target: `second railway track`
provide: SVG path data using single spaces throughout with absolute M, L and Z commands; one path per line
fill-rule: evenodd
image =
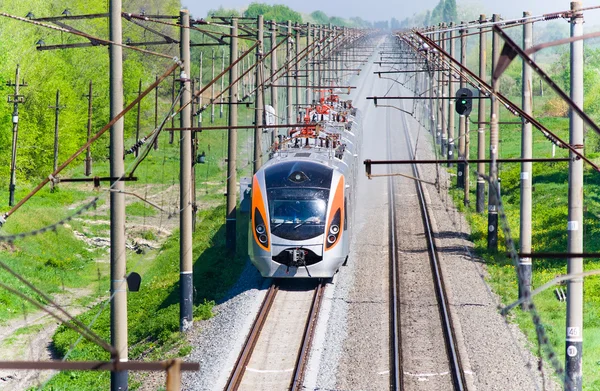
M 306 364 L 318 315 L 326 284 L 322 281 L 288 281 L 284 280 L 275 282 L 270 286 L 241 352 L 228 380 L 225 390 L 297 390 L 301 388 Z
M 408 247 L 403 249 L 398 247 L 399 223 L 403 217 L 398 210 L 409 210 L 408 205 L 403 205 L 403 209 L 398 209 L 396 204 L 397 194 L 408 198 L 407 192 L 397 192 L 394 176 L 389 178 L 390 206 L 390 254 L 391 264 L 390 275 L 391 307 L 391 386 L 395 390 L 439 389 L 435 388 L 443 389 L 466 390 L 466 384 L 457 348 L 445 290 L 442 272 L 424 191 L 416 164 L 411 164 L 411 175 L 416 178 L 414 186 L 415 194 L 411 194 L 413 204 L 416 196 L 419 212 L 422 223 L 422 234 Z M 400 114 L 409 159 L 415 159 L 408 123 L 404 114 Z M 429 260 L 414 261 L 418 254 L 425 245 Z M 429 310 L 430 306 L 437 307 L 439 315 Z M 430 289 L 423 288 L 427 279 Z M 412 299 L 429 294 L 427 298 Z M 435 357 L 446 352 L 446 357 Z M 409 280 L 418 274 L 418 280 Z M 392 157 L 390 147 L 387 156 Z M 429 268 L 420 267 L 427 263 Z M 409 184 L 403 189 L 410 189 Z M 427 330 L 435 331 L 428 334 Z

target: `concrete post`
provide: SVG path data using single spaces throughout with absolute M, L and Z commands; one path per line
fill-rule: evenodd
M 286 70 L 286 74 L 287 86 L 286 91 L 287 123 L 292 124 L 294 120 L 294 111 L 292 91 L 293 78 L 292 71 L 291 63 L 292 59 L 292 49 L 294 40 L 293 37 L 292 22 L 288 19 L 287 26 L 287 35 Z
M 60 90 L 57 90 L 56 95 L 56 99 L 55 106 L 51 107 L 55 109 L 54 140 L 54 146 L 53 167 L 53 172 L 57 170 L 58 166 L 59 144 L 59 116 L 61 108 L 60 105 Z
M 582 357 L 583 335 L 583 278 L 577 278 L 567 281 L 566 355 L 566 375 L 565 390 L 578 391 L 582 390 Z M 571 151 L 569 166 L 568 219 L 567 227 L 568 231 L 568 253 L 583 253 L 583 160 L 576 159 Z M 570 96 L 574 103 L 582 108 L 584 103 L 583 72 L 584 46 L 583 40 L 571 42 L 571 89 Z M 570 110 L 570 144 L 582 154 L 584 151 L 584 128 L 582 119 Z M 578 12 L 582 7 L 582 3 L 574 0 L 571 4 L 571 9 L 574 13 L 571 19 L 571 37 L 577 37 L 583 35 L 583 12 Z M 583 258 L 568 258 L 566 271 L 570 274 L 583 273 Z
M 277 49 L 274 49 L 271 54 L 271 86 L 270 91 L 271 101 L 271 105 L 275 110 L 275 123 L 277 125 L 280 114 L 278 110 L 278 89 L 274 86 L 274 82 L 275 74 L 277 70 L 278 63 L 277 58 Z M 277 44 L 277 30 L 278 32 L 276 21 L 272 19 L 271 23 L 270 38 L 271 49 L 275 48 Z M 277 132 L 275 127 L 271 133 L 271 145 L 274 144 L 277 137 Z
M 532 249 L 532 162 L 523 162 L 521 165 L 521 186 L 520 209 L 520 251 L 524 253 L 530 253 Z M 522 60 L 522 108 L 525 113 L 531 115 L 533 106 L 532 97 L 532 69 Z M 520 258 L 519 263 L 519 269 L 518 273 L 520 277 L 519 290 L 519 298 L 526 298 L 529 294 L 531 283 L 532 263 L 530 258 Z M 521 157 L 524 159 L 529 159 L 533 157 L 532 124 L 523 120 L 521 138 Z M 533 43 L 533 22 L 528 22 L 523 25 L 523 49 L 525 50 L 531 47 Z M 524 12 L 522 16 L 526 17 L 530 16 L 530 12 Z
M 256 73 L 255 78 L 255 114 L 254 121 L 255 125 L 254 134 L 254 169 L 253 171 L 255 174 L 262 165 L 262 129 L 264 109 L 263 102 L 263 81 L 264 69 L 263 60 L 264 48 L 263 43 L 264 37 L 264 26 L 263 15 L 258 15 L 257 20 L 257 39 L 259 43 L 256 49 L 256 60 L 258 63 L 255 69 Z
M 227 201 L 226 230 L 226 248 L 235 254 L 236 248 L 236 222 L 237 178 L 237 130 L 234 128 L 228 130 L 228 138 Z M 234 83 L 230 88 L 229 111 L 229 126 L 233 127 L 238 126 L 238 114 L 237 110 L 238 94 L 238 83 Z M 232 23 L 230 49 L 230 64 L 232 64 L 237 60 L 238 52 L 238 20 L 233 18 Z M 229 79 L 231 83 L 238 78 L 238 64 L 232 66 L 229 72 Z
M 449 99 L 448 132 L 448 146 L 447 157 L 449 161 L 455 160 L 455 116 L 456 118 L 455 109 L 455 99 Z M 454 37 L 454 32 L 450 30 L 449 34 L 450 40 L 450 54 L 452 58 L 456 58 L 456 45 Z M 450 71 L 449 97 L 454 98 L 456 94 L 456 87 L 455 80 L 452 76 L 452 71 Z M 450 27 L 454 27 L 454 23 L 451 23 Z M 452 163 L 449 163 L 449 166 L 452 166 Z
M 489 251 L 497 252 L 498 244 L 498 201 L 497 196 L 498 188 L 498 170 L 496 160 L 498 157 L 499 117 L 499 100 L 493 96 L 492 99 L 490 119 L 490 156 L 491 162 L 489 170 L 490 185 L 489 186 L 488 213 L 488 228 L 487 247 Z M 500 54 L 500 39 L 497 33 L 494 33 L 492 43 L 492 75 L 498 62 Z M 492 88 L 494 92 L 499 92 L 499 80 L 492 82 Z M 500 20 L 499 14 L 493 14 L 493 21 L 496 22 Z
M 215 92 L 215 84 L 217 83 L 212 83 L 211 88 L 211 102 L 213 102 L 211 105 L 211 124 L 214 123 L 215 115 L 215 106 L 214 102 Z M 214 80 L 215 76 L 215 58 L 214 49 L 213 47 L 212 52 L 211 76 L 211 80 Z
M 92 120 L 93 98 L 93 84 L 91 79 L 89 83 L 88 100 L 88 110 L 87 133 L 87 141 L 89 141 L 91 137 L 92 125 Z M 91 148 L 90 146 L 86 149 L 85 168 L 85 175 L 87 176 L 91 175 L 92 171 L 92 165 Z
M 459 157 L 461 160 L 465 158 L 466 154 L 466 115 L 460 115 L 459 118 Z M 467 30 L 461 28 L 460 33 L 461 59 L 460 61 L 463 66 L 466 66 L 467 42 L 466 36 Z M 465 179 L 465 174 L 466 166 L 464 162 L 459 162 L 457 165 L 457 188 L 466 188 Z M 460 88 L 466 88 L 466 80 L 462 75 L 460 78 Z
M 449 115 L 448 110 L 449 105 L 447 104 L 451 99 L 445 99 L 440 102 L 441 108 L 441 156 L 446 156 L 447 154 L 448 133 L 447 124 Z M 449 97 L 449 86 L 451 82 L 450 78 L 446 74 L 446 70 L 441 70 L 442 97 Z M 446 52 L 448 48 L 448 43 L 446 40 L 446 33 L 441 33 L 441 40 L 440 45 Z
M 305 60 L 306 66 L 306 104 L 307 106 L 311 104 L 312 91 L 311 86 L 312 75 L 310 71 L 311 67 L 311 59 L 312 57 L 310 53 L 308 53 Z M 312 27 L 310 23 L 307 23 L 307 32 L 306 41 L 307 53 L 310 49 L 311 51 L 310 47 L 312 43 Z
M 122 362 L 128 361 L 127 308 L 126 263 L 125 228 L 125 192 L 124 180 L 110 183 L 114 191 L 110 191 L 110 243 L 111 286 L 110 293 L 112 298 L 110 315 L 111 321 L 111 344 L 118 353 L 118 360 Z M 114 43 L 109 46 L 110 60 L 110 115 L 111 119 L 117 116 L 123 109 L 123 70 L 122 41 L 122 4 L 121 0 L 111 0 L 109 7 L 110 40 Z M 120 118 L 110 129 L 110 177 L 119 178 L 125 174 L 123 154 L 124 148 L 124 119 Z M 128 389 L 128 371 L 119 371 L 111 373 L 111 391 L 124 391 Z
M 300 47 L 301 31 L 298 23 L 296 21 L 295 26 L 296 31 L 295 38 L 295 62 L 294 71 L 296 76 L 295 79 L 295 102 L 297 106 L 295 108 L 294 113 L 296 113 L 296 117 L 300 109 L 300 88 L 302 79 L 299 75 L 299 64 L 298 60 L 300 51 Z
M 485 159 L 485 132 L 486 128 L 484 122 L 486 122 L 485 99 L 479 99 L 478 108 L 478 159 Z M 479 58 L 479 76 L 482 80 L 486 80 L 486 59 L 487 37 L 486 33 L 483 32 L 485 28 L 480 28 L 479 45 L 479 49 L 480 53 Z M 476 192 L 476 209 L 477 213 L 483 213 L 485 209 L 485 181 L 482 176 L 478 176 Z M 485 163 L 478 163 L 477 170 L 479 174 L 485 174 Z M 486 16 L 482 14 L 479 19 L 480 23 L 484 23 L 486 19 Z
M 436 129 L 435 137 L 435 141 L 437 145 L 441 145 L 441 137 L 443 124 L 442 109 L 444 101 L 436 98 L 435 103 Z M 436 72 L 436 83 L 435 96 L 439 98 L 443 96 L 443 92 L 442 77 L 443 73 L 441 70 L 442 58 L 442 54 L 437 54 L 438 57 L 434 65 L 438 69 Z M 437 33 L 438 40 L 438 44 L 442 46 L 442 33 Z M 441 23 L 438 27 L 441 29 L 445 26 Z
M 180 137 L 180 331 L 185 332 L 189 331 L 193 324 L 193 282 L 192 203 L 191 177 L 192 171 L 192 150 L 191 131 L 182 131 Z M 180 10 L 180 57 L 183 63 L 183 68 L 180 75 L 180 81 L 183 91 L 180 96 L 180 105 L 185 107 L 180 114 L 180 126 L 184 128 L 191 127 L 191 108 L 188 103 L 191 99 L 190 79 L 191 75 L 190 34 L 189 10 Z

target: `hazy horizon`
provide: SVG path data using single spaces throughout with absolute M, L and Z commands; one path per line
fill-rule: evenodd
M 285 1 L 264 0 L 256 2 L 271 4 L 284 4 L 296 11 L 306 14 L 319 10 L 330 16 L 336 16 L 344 18 L 359 17 L 371 22 L 394 19 L 401 20 L 427 10 L 431 10 L 438 4 L 440 0 L 423 0 L 419 2 L 403 2 L 393 7 L 388 1 L 378 0 L 366 1 L 352 0 L 347 0 L 343 3 L 334 1 L 330 2 L 325 2 L 317 0 Z M 487 14 L 498 13 L 505 19 L 517 18 L 522 16 L 523 11 L 529 11 L 533 15 L 538 15 L 570 9 L 570 1 L 560 0 L 546 0 L 542 2 L 538 0 L 505 0 L 501 2 L 489 0 L 469 0 L 465 1 L 457 0 L 458 6 Z M 209 10 L 221 7 L 227 8 L 245 9 L 253 0 L 223 0 L 219 3 L 201 2 L 197 0 L 182 0 L 182 4 L 189 9 L 193 16 L 199 18 L 206 17 Z M 600 10 L 586 11 L 586 21 L 591 24 L 600 24 Z M 582 2 L 584 7 L 596 6 L 590 0 Z

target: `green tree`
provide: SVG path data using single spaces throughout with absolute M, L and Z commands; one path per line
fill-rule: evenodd
M 329 17 L 322 11 L 318 10 L 311 13 L 310 16 L 316 25 L 317 24 L 321 24 L 321 25 L 330 23 L 329 22 Z
M 432 11 L 430 16 L 429 25 L 436 25 L 442 22 L 443 21 L 443 17 L 444 5 L 445 1 L 444 0 L 440 0 L 440 1 Z
M 262 14 L 265 20 L 275 20 L 278 22 L 287 22 L 288 20 L 295 22 L 302 23 L 302 16 L 297 12 L 284 5 L 274 5 L 272 6 L 267 4 L 254 2 L 244 11 L 243 16 L 254 18 Z
M 445 2 L 443 8 L 443 21 L 447 23 L 456 21 L 457 19 L 457 11 L 456 0 L 445 0 Z

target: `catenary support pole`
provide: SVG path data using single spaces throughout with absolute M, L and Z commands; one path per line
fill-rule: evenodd
M 211 124 L 215 123 L 214 122 L 215 116 L 215 106 L 214 102 L 215 92 L 215 87 L 216 83 L 212 83 L 211 88 L 211 102 L 213 102 L 213 104 L 211 104 Z M 212 56 L 211 71 L 212 73 L 211 80 L 214 80 L 215 76 L 215 60 L 214 47 L 212 50 Z
M 200 54 L 199 69 L 198 86 L 198 90 L 202 90 L 203 86 L 203 74 L 204 76 L 203 67 L 203 53 L 201 50 Z M 198 126 L 202 126 L 203 118 L 203 111 L 199 111 L 201 112 L 197 114 L 198 120 L 197 119 Z M 201 93 L 195 102 L 198 104 L 198 107 L 202 107 L 203 103 L 203 97 Z M 191 111 L 191 119 L 192 123 L 197 111 L 195 107 Z M 195 84 L 192 78 L 192 85 L 193 97 L 196 93 Z M 214 68 L 214 50 L 213 48 L 212 59 L 212 64 Z M 211 99 L 211 108 L 215 109 L 214 108 L 214 100 Z M 196 145 L 195 136 L 192 140 L 195 149 Z M 193 174 L 193 178 L 195 181 L 195 168 Z M 195 213 L 194 215 L 194 232 L 195 230 Z M 193 154 L 193 159 L 195 159 L 196 154 Z M 215 83 L 212 83 L 213 88 Z M 215 79 L 213 77 L 211 80 Z M 194 200 L 195 203 L 195 197 Z
M 446 104 L 446 100 L 442 100 L 440 103 L 441 111 L 441 156 L 447 156 L 447 144 L 448 140 L 447 128 L 446 124 L 447 124 L 449 114 L 448 111 L 449 104 Z M 445 65 L 440 67 L 441 71 L 441 75 L 442 97 L 446 97 L 449 96 L 449 90 L 450 80 L 445 70 Z M 440 44 L 443 49 L 447 51 L 448 42 L 446 40 L 446 33 L 441 33 L 441 40 Z M 442 64 L 446 64 L 443 61 Z
M 486 122 L 485 99 L 478 99 L 478 132 L 477 137 L 478 143 L 477 147 L 478 153 L 478 159 L 485 159 L 485 130 L 486 130 L 484 122 Z M 480 28 L 479 41 L 479 76 L 482 80 L 486 80 L 486 61 L 487 35 L 484 31 L 484 28 Z M 483 213 L 485 209 L 485 181 L 482 176 L 478 176 L 477 180 L 476 195 L 476 213 Z M 478 163 L 477 168 L 478 173 L 482 175 L 485 174 L 485 163 Z M 486 20 L 486 16 L 481 14 L 479 19 L 480 23 L 484 23 Z
M 299 112 L 301 100 L 300 99 L 300 88 L 302 79 L 299 75 L 299 71 L 300 67 L 299 66 L 300 62 L 298 60 L 300 52 L 300 48 L 301 30 L 299 25 L 296 21 L 295 26 L 296 31 L 295 38 L 295 59 L 296 59 L 294 68 L 295 76 L 295 98 L 296 108 L 295 113 Z
M 114 191 L 110 191 L 110 232 L 111 298 L 111 344 L 118 353 L 118 361 L 128 361 L 128 345 L 126 263 L 125 228 L 125 181 L 117 181 L 110 183 Z M 110 45 L 110 115 L 111 119 L 117 116 L 123 109 L 123 73 L 122 38 L 122 0 L 110 0 L 109 13 L 110 41 L 114 43 Z M 125 175 L 123 154 L 124 148 L 124 120 L 120 119 L 110 129 L 110 177 L 119 178 Z M 124 391 L 128 389 L 128 371 L 119 371 L 111 373 L 111 391 Z
M 17 148 L 18 140 L 19 104 L 23 103 L 23 99 L 19 92 L 20 87 L 26 86 L 26 83 L 21 84 L 19 80 L 20 76 L 20 68 L 17 64 L 16 71 L 16 76 L 14 86 L 14 94 L 11 101 L 10 96 L 8 101 L 13 103 L 13 110 L 12 117 L 13 129 L 12 148 L 10 174 L 9 195 L 9 206 L 14 206 L 14 198 L 16 187 L 16 170 Z M 8 86 L 13 86 L 9 81 Z
M 429 91 L 432 92 L 432 96 L 433 96 L 435 85 L 435 71 L 433 70 L 435 66 L 434 55 L 429 52 L 427 63 L 429 69 L 427 73 L 429 77 Z M 435 139 L 436 124 L 435 123 L 436 118 L 435 117 L 436 112 L 435 110 L 436 104 L 433 99 L 428 105 L 428 113 L 430 120 L 430 125 L 429 130 L 433 138 Z
M 90 79 L 87 99 L 88 97 L 88 109 L 87 132 L 87 141 L 88 143 L 92 135 L 92 121 L 93 99 L 93 83 Z M 91 149 L 91 145 L 86 149 L 85 168 L 85 175 L 87 176 L 91 175 L 92 171 L 92 164 Z
M 455 159 L 455 116 L 456 118 L 455 109 L 455 99 L 449 99 L 448 102 L 449 107 L 448 126 L 448 160 L 451 161 Z M 452 58 L 456 58 L 456 43 L 454 37 L 454 31 L 450 31 L 449 34 L 450 51 L 450 55 Z M 451 69 L 450 71 L 449 96 L 450 98 L 455 97 L 456 93 L 456 87 L 455 80 L 453 76 L 453 72 Z M 454 23 L 451 23 L 450 27 L 454 27 Z M 453 163 L 448 163 L 450 167 Z
M 258 15 L 257 20 L 257 39 L 259 44 L 256 48 L 256 60 L 258 64 L 255 68 L 255 112 L 254 121 L 255 125 L 254 134 L 254 172 L 255 174 L 262 165 L 262 132 L 263 118 L 264 109 L 263 104 L 263 76 L 264 72 L 263 59 L 264 48 L 263 44 L 264 36 L 264 24 L 263 15 Z
M 172 107 L 175 103 L 176 93 L 177 76 L 175 72 L 174 72 L 172 76 L 171 91 L 171 103 Z M 174 140 L 174 134 L 173 132 L 169 132 L 169 144 L 173 144 Z M 174 128 L 175 121 L 175 117 L 173 115 L 171 118 L 171 124 Z M 158 141 L 158 136 L 156 139 L 157 143 Z
M 324 29 L 326 28 L 322 25 L 318 29 L 319 33 L 318 37 L 320 44 L 318 51 L 318 57 L 316 60 L 318 68 L 317 75 L 317 86 L 321 86 L 324 85 L 323 78 L 323 73 L 324 51 L 327 43 L 324 39 L 325 35 Z M 315 90 L 316 94 L 316 102 L 320 102 L 322 91 L 319 89 Z
M 154 90 L 154 129 L 157 129 L 158 125 L 158 90 L 160 87 L 158 84 Z M 156 139 L 154 145 L 153 144 L 154 149 L 158 149 L 158 139 Z M 158 76 L 155 76 L 155 82 L 159 81 L 158 80 Z
M 226 248 L 232 252 L 236 250 L 236 206 L 237 160 L 237 130 L 233 128 L 228 130 L 228 149 L 227 190 L 227 204 L 226 227 Z M 229 90 L 230 94 L 229 105 L 229 126 L 234 127 L 238 125 L 238 111 L 237 107 L 238 97 L 238 83 L 233 83 Z M 238 20 L 233 18 L 232 23 L 230 49 L 230 65 L 236 63 L 238 52 Z M 238 65 L 236 64 L 231 66 L 229 73 L 229 80 L 232 82 L 238 78 Z
M 197 132 L 191 132 L 191 192 L 192 214 L 192 232 L 196 232 L 197 213 L 198 209 L 197 203 L 196 184 L 196 174 L 197 152 L 198 147 Z M 202 97 L 194 98 L 196 91 L 196 80 L 190 77 L 191 91 L 190 123 L 194 126 L 194 119 L 198 104 L 201 104 L 200 99 Z M 202 112 L 198 116 L 198 127 L 202 127 Z M 198 80 L 202 80 L 202 66 L 200 66 L 200 76 Z M 202 51 L 201 54 L 201 59 L 200 63 L 202 64 Z
M 464 185 L 463 200 L 463 204 L 468 207 L 470 203 L 470 195 L 469 170 L 469 166 L 466 162 L 464 173 Z M 465 132 L 464 136 L 465 140 L 465 152 L 464 157 L 467 162 L 470 158 L 470 121 L 469 116 L 465 116 Z
M 497 252 L 498 246 L 498 201 L 497 197 L 498 175 L 498 169 L 496 161 L 498 157 L 499 117 L 499 102 L 495 95 L 492 98 L 490 118 L 490 158 L 492 162 L 489 167 L 489 174 L 490 182 L 488 194 L 488 226 L 487 247 L 489 251 Z M 500 55 L 500 38 L 497 33 L 493 33 L 492 46 L 492 75 L 498 62 Z M 493 80 L 492 87 L 494 93 L 499 92 L 499 80 Z M 500 20 L 499 14 L 493 14 L 493 21 L 496 22 Z
M 459 115 L 459 138 L 458 142 L 459 146 L 459 159 L 464 160 L 466 153 L 466 135 L 465 131 L 466 127 L 466 115 Z M 467 44 L 466 34 L 468 30 L 462 29 L 459 31 L 460 37 L 461 54 L 460 61 L 463 66 L 466 66 Z M 466 188 L 465 179 L 465 172 L 466 166 L 464 162 L 457 162 L 457 188 Z M 465 77 L 461 75 L 460 80 L 460 88 L 466 88 L 466 82 Z
M 532 163 L 524 161 L 521 166 L 520 225 L 520 244 L 519 248 L 522 253 L 531 253 L 532 237 Z M 533 105 L 532 96 L 532 70 L 523 59 L 522 64 L 522 108 L 525 113 L 532 115 L 532 109 Z M 531 284 L 532 263 L 531 258 L 527 257 L 519 259 L 519 298 L 522 299 L 528 297 Z M 526 159 L 533 157 L 532 125 L 527 121 L 523 121 L 521 136 L 521 158 Z M 531 47 L 533 43 L 533 22 L 528 22 L 523 25 L 523 49 L 525 50 Z M 525 19 L 530 16 L 529 11 L 522 13 Z M 523 306 L 527 306 L 526 301 Z
M 306 75 L 307 75 L 306 80 L 306 99 L 305 104 L 307 106 L 311 104 L 311 88 L 307 88 L 311 85 L 311 74 L 310 70 L 311 64 L 311 57 L 310 53 L 306 55 L 305 65 Z M 307 23 L 306 32 L 307 30 L 306 41 L 306 48 L 310 48 L 312 42 L 311 38 L 312 31 L 312 27 L 310 23 Z M 307 51 L 309 50 L 311 49 L 307 49 Z
M 186 332 L 192 329 L 193 321 L 193 287 L 192 220 L 192 191 L 191 187 L 192 161 L 192 149 L 191 132 L 181 132 L 180 139 L 180 332 Z M 185 107 L 180 114 L 180 126 L 185 128 L 191 126 L 191 107 L 188 103 L 191 99 L 190 79 L 191 75 L 190 36 L 190 21 L 189 10 L 180 10 L 180 57 L 183 63 L 183 68 L 180 75 L 180 83 L 183 90 L 180 96 L 180 105 Z
M 58 166 L 59 148 L 59 117 L 61 109 L 60 102 L 60 90 L 57 90 L 56 97 L 55 106 L 48 106 L 55 110 L 54 136 L 54 144 L 53 167 L 53 172 L 57 171 Z
M 270 41 L 272 50 L 271 55 L 271 84 L 274 84 L 273 80 L 274 80 L 278 68 L 277 53 L 277 49 L 273 49 L 277 46 L 277 32 L 278 30 L 276 20 L 271 20 Z M 271 105 L 275 111 L 275 123 L 277 125 L 280 114 L 278 111 L 278 88 L 271 85 L 270 91 L 271 101 Z M 273 145 L 277 138 L 277 131 L 275 127 L 271 132 L 271 145 Z
M 221 94 L 220 103 L 220 118 L 223 118 L 224 110 L 224 94 L 221 93 L 224 91 L 224 82 L 225 78 L 221 76 L 220 96 Z M 223 47 L 221 50 L 222 54 L 221 59 L 221 73 L 224 71 L 225 67 L 225 50 Z M 230 63 L 232 62 L 230 59 Z
M 288 122 L 286 123 L 294 123 L 293 115 L 294 109 L 293 103 L 292 88 L 293 79 L 292 70 L 292 58 L 293 54 L 292 50 L 294 43 L 292 26 L 292 22 L 288 19 L 287 26 L 287 38 L 286 66 L 286 78 L 287 82 L 286 95 L 286 102 L 287 114 L 286 118 Z
M 567 281 L 566 355 L 566 377 L 565 390 L 572 391 L 580 391 L 582 387 L 582 358 L 583 336 L 583 278 L 578 278 Z M 567 253 L 583 253 L 583 160 L 576 159 L 571 151 L 569 166 L 568 217 L 568 240 Z M 584 46 L 583 40 L 570 43 L 571 55 L 571 90 L 570 97 L 577 106 L 583 107 L 584 100 L 583 75 Z M 570 110 L 570 144 L 582 154 L 584 149 L 584 128 L 582 119 Z M 571 4 L 571 9 L 574 13 L 571 19 L 571 37 L 577 37 L 583 35 L 583 13 L 579 11 L 582 7 L 582 3 L 574 0 Z M 583 273 L 583 258 L 567 258 L 567 274 Z
M 443 123 L 443 119 L 442 115 L 443 111 L 444 101 L 439 99 L 435 99 L 435 104 L 436 126 L 435 141 L 437 145 L 441 145 L 441 139 Z M 443 73 L 441 69 L 442 59 L 441 53 L 436 60 L 436 68 L 439 68 L 436 72 L 436 85 L 435 96 L 439 97 L 443 97 L 443 89 L 442 78 Z M 443 35 L 440 31 L 437 35 L 438 39 L 438 44 L 442 46 L 442 39 Z M 438 27 L 440 30 L 444 28 L 444 24 L 439 24 Z
M 140 128 L 141 124 L 141 100 L 140 100 L 137 105 L 136 120 L 136 137 L 135 135 L 136 142 L 136 146 L 139 141 Z M 142 91 L 142 79 L 140 78 L 138 85 L 138 97 L 141 95 Z M 139 149 L 140 148 L 136 148 L 134 152 L 134 156 L 138 158 Z

